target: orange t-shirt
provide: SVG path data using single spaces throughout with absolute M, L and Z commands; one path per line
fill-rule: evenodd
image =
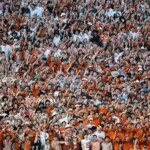
M 120 146 L 120 143 L 116 142 L 114 142 L 113 145 L 114 146 L 114 150 L 119 150 Z
M 5 132 L 6 131 L 0 130 L 0 143 L 3 139 L 3 136 Z
M 19 142 L 19 140 L 20 139 L 16 138 L 14 140 L 14 150 L 20 150 L 20 146 L 21 146 Z
M 134 144 L 130 142 L 124 142 L 123 145 L 123 150 L 134 150 Z
M 31 141 L 28 140 L 24 142 L 24 150 L 31 150 L 32 146 L 31 148 Z

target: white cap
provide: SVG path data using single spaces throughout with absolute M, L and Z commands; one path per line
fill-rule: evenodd
M 91 118 L 90 116 L 89 120 L 93 120 L 92 116 Z
M 63 17 L 61 16 L 66 16 L 66 13 L 60 13 L 62 14 L 59 16 Z
M 137 80 L 135 82 L 139 83 L 141 81 Z
M 3 114 L 0 114 L 0 116 L 4 117 L 8 114 L 5 113 L 1 113 Z
M 64 127 L 66 128 L 70 128 L 73 127 L 69 124 L 68 124 Z
M 138 71 L 141 71 L 144 70 L 140 67 L 139 69 L 138 67 Z
M 68 111 L 72 111 L 74 110 L 70 108 Z
M 112 77 L 113 75 L 114 77 L 119 75 L 119 72 L 117 71 L 112 71 L 111 73 Z
M 143 45 L 141 48 L 141 49 L 145 49 Z
M 90 22 L 88 22 L 88 25 L 92 26 L 92 23 Z
M 57 112 L 53 112 L 51 116 L 54 116 L 58 114 Z
M 54 97 L 58 97 L 59 93 L 59 91 L 55 91 L 54 93 Z
M 77 104 L 76 103 L 75 107 L 79 107 L 81 105 Z

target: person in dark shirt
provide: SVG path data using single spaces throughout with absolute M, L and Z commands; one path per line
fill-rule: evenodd
M 99 37 L 98 32 L 97 30 L 94 30 L 93 33 L 91 40 L 91 42 L 96 44 L 100 46 L 100 47 L 104 47 L 103 46 L 102 42 Z

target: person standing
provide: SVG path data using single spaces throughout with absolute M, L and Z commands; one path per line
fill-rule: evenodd
M 93 139 L 91 143 L 92 150 L 100 150 L 100 141 L 98 140 L 96 135 L 93 135 Z
M 104 142 L 102 142 L 101 147 L 102 145 L 102 150 L 113 150 L 113 147 L 111 141 L 110 143 L 110 138 L 107 136 L 106 135 Z

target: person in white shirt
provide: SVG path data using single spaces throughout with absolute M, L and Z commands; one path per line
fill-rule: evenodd
M 137 34 L 134 30 L 134 28 L 131 28 L 131 32 L 130 30 L 129 33 L 130 37 L 134 40 L 135 38 L 136 40 Z
M 82 35 L 83 42 L 86 38 L 88 42 L 90 39 L 91 33 L 87 30 L 85 30 L 85 31 Z
M 92 127 L 88 129 L 87 141 L 88 140 L 90 142 L 92 142 L 93 138 Z
M 47 56 L 51 53 L 51 49 L 48 47 L 47 47 L 44 53 L 44 55 L 47 59 L 49 57 Z
M 116 52 L 114 54 L 114 58 L 116 63 L 117 63 L 119 59 L 123 54 L 124 53 L 119 51 L 121 50 L 117 49 L 116 48 Z
M 55 33 L 55 35 L 53 39 L 53 43 L 57 46 L 58 46 L 61 40 L 59 34 L 57 33 Z
M 36 13 L 37 15 L 37 10 L 35 6 L 35 4 L 31 4 L 29 7 L 30 11 L 30 15 L 31 19 Z
M 8 60 L 9 55 L 12 51 L 12 47 L 8 45 L 4 42 L 3 43 L 0 47 L 1 47 L 1 51 L 4 52 L 5 52 L 5 56 Z
M 73 33 L 73 41 L 75 42 L 77 39 L 78 37 L 79 39 L 82 43 L 82 38 L 80 34 L 80 32 L 81 31 L 77 30 L 76 30 L 74 35 Z
M 93 118 L 89 118 L 89 122 L 86 126 L 86 128 L 91 128 L 96 125 L 93 124 Z
M 105 132 L 102 131 L 102 126 L 98 126 L 97 129 L 98 130 L 94 132 L 94 136 L 95 134 L 99 140 L 103 140 L 105 137 Z
M 111 141 L 110 143 L 110 139 L 107 135 L 105 138 L 105 140 L 106 141 L 102 142 L 101 147 L 102 145 L 102 150 L 113 150 L 113 147 Z
M 59 119 L 59 124 L 60 124 L 65 121 L 67 125 L 68 121 L 68 114 L 67 114 L 64 112 L 63 111 L 61 116 L 63 117 Z
M 46 142 L 46 141 L 49 137 L 49 135 L 46 131 L 46 128 L 44 128 L 43 131 L 40 131 L 40 135 L 41 145 L 44 146 Z
M 44 150 L 50 150 L 50 144 L 49 140 L 46 140 L 46 143 L 44 147 Z
M 88 139 L 87 133 L 85 136 L 84 134 L 84 139 L 81 140 L 81 142 L 82 150 L 89 150 L 90 148 L 90 141 Z
M 40 2 L 39 1 L 36 8 L 37 14 L 37 16 L 40 18 L 42 18 L 43 10 L 43 8 Z
M 67 17 L 66 13 L 63 13 L 59 16 L 61 17 L 60 20 L 61 22 L 66 23 L 67 23 Z

